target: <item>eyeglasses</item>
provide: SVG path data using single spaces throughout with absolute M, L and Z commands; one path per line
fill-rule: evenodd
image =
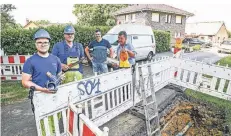
M 36 42 L 36 44 L 40 46 L 43 45 L 47 46 L 50 45 L 50 42 Z

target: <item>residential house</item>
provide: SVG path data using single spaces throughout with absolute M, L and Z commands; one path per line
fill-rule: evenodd
M 29 21 L 27 18 L 26 20 L 26 25 L 22 28 L 26 29 L 30 29 L 37 28 L 40 27 L 32 21 Z
M 44 24 L 46 25 L 42 24 L 44 25 L 38 24 L 34 23 L 36 22 L 30 21 L 27 19 L 26 21 L 26 25 L 22 28 L 27 29 L 31 29 L 41 27 L 46 27 L 56 25 L 54 26 L 61 25 L 67 25 L 72 23 L 54 23 Z
M 162 4 L 134 4 L 124 8 L 123 8 L 117 11 L 113 14 L 115 17 L 118 25 L 119 24 L 127 23 L 138 24 L 148 25 L 150 26 L 155 30 L 161 30 L 170 32 L 171 34 L 172 40 L 171 38 L 171 43 L 175 43 L 175 37 L 184 37 L 185 31 L 185 26 L 187 18 L 188 18 L 195 15 L 191 13 L 168 5 Z
M 214 22 L 205 22 L 191 23 L 187 23 L 186 26 L 186 36 L 191 37 L 197 37 L 201 39 L 206 41 L 210 41 L 214 43 L 221 43 L 223 41 L 228 39 L 228 32 L 224 22 L 222 21 L 218 21 Z

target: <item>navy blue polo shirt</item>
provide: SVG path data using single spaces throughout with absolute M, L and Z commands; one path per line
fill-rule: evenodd
M 61 63 L 66 64 L 67 64 L 67 58 L 70 57 L 78 57 L 80 59 L 84 57 L 85 57 L 84 52 L 83 45 L 79 43 L 74 42 L 72 47 L 68 46 L 66 42 L 67 41 L 61 41 L 63 42 L 59 42 L 55 44 L 52 50 L 52 54 L 56 56 L 60 59 Z M 83 74 L 83 71 L 82 64 L 80 64 L 79 67 L 78 71 Z
M 55 56 L 51 54 L 50 53 L 48 57 L 43 57 L 39 56 L 37 53 L 35 54 L 26 60 L 26 62 L 24 63 L 22 72 L 25 73 L 32 75 L 32 82 L 42 87 L 46 87 L 45 86 L 48 80 L 49 81 L 53 81 L 45 74 L 48 72 L 50 72 L 52 75 L 57 76 L 61 71 L 61 63 L 58 57 Z
M 106 61 L 107 57 L 107 49 L 110 49 L 112 47 L 109 42 L 108 40 L 103 39 L 99 42 L 96 40 L 92 41 L 89 45 L 88 47 L 91 48 L 93 48 L 93 62 L 98 63 L 104 63 L 102 62 Z

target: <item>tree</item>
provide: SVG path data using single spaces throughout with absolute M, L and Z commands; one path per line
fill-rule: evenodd
M 73 13 L 77 18 L 78 22 L 76 22 L 80 25 L 93 26 L 112 26 L 116 24 L 115 19 L 112 14 L 116 11 L 120 9 L 129 6 L 125 4 L 75 4 L 74 7 Z
M 228 31 L 228 37 L 231 38 L 231 31 Z
M 38 20 L 33 22 L 36 24 L 39 25 L 47 25 L 51 23 L 49 20 Z
M 17 8 L 13 5 L 11 4 L 3 4 L 0 6 L 1 8 L 1 30 L 5 29 L 6 28 L 12 27 L 13 28 L 18 27 L 18 25 L 16 24 L 14 19 L 13 16 L 9 15 L 11 14 L 9 13 Z

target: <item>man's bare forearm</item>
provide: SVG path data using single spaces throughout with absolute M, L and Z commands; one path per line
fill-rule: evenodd
M 86 52 L 86 54 L 89 60 L 90 59 L 91 59 L 90 53 L 88 52 Z
M 112 51 L 110 51 L 110 58 L 113 58 L 114 54 L 114 52 Z
M 135 53 L 129 50 L 127 51 L 129 56 L 132 57 L 136 56 L 135 55 Z
M 38 85 L 37 85 L 31 81 L 22 81 L 23 86 L 27 88 L 31 88 L 29 87 L 34 86 L 37 91 L 42 91 L 42 93 L 45 89 L 46 91 L 46 89 Z
M 92 59 L 91 58 L 89 51 L 89 48 L 87 46 L 85 49 L 86 56 L 87 54 L 88 59 Z

